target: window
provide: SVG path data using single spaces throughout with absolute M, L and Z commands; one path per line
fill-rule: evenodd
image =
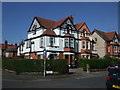
M 114 46 L 114 52 L 117 52 L 117 46 Z
M 42 55 L 38 55 L 38 59 L 42 59 Z
M 86 49 L 88 49 L 88 42 L 86 42 Z
M 33 35 L 37 34 L 36 33 L 36 31 L 33 31 Z
M 33 28 L 34 31 L 37 27 L 37 25 L 34 25 Z
M 41 38 L 40 40 L 41 44 L 40 42 L 40 47 L 43 47 L 43 38 Z
M 21 51 L 23 51 L 23 45 L 21 45 Z
M 97 38 L 95 38 L 95 42 L 97 42 Z
M 26 48 L 30 48 L 30 41 L 31 40 L 27 41 Z
M 85 41 L 82 41 L 82 49 L 85 49 Z
M 70 25 L 68 25 L 66 26 L 67 32 L 67 34 L 71 33 L 68 31 L 72 29 Z
M 82 55 L 82 58 L 86 58 L 86 56 L 84 55 Z
M 74 48 L 74 39 L 71 38 L 70 41 L 70 47 L 73 48 Z
M 71 33 L 76 33 L 75 30 L 71 30 Z
M 110 46 L 108 46 L 108 52 L 110 52 Z
M 68 48 L 69 46 L 69 39 L 67 38 L 65 38 L 65 47 Z
M 50 37 L 50 46 L 53 46 L 54 38 L 52 37 Z
M 86 35 L 86 31 L 84 29 L 83 33 L 83 37 L 87 36 Z

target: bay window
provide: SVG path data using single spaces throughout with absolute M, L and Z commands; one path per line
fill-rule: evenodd
M 41 38 L 40 41 L 40 47 L 43 47 L 43 38 Z
M 82 41 L 82 49 L 85 49 L 85 41 Z
M 65 47 L 68 48 L 69 46 L 69 39 L 67 38 L 65 38 Z
M 54 38 L 52 37 L 50 37 L 50 46 L 53 46 L 54 40 Z
M 74 48 L 74 39 L 72 37 L 70 40 L 70 47 L 73 48 Z

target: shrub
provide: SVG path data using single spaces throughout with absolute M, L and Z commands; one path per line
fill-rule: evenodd
M 3 66 L 2 68 L 18 72 L 43 72 L 44 61 L 43 63 L 44 60 L 35 60 L 31 59 L 33 60 L 29 59 L 4 59 L 2 60 Z M 51 70 L 55 72 L 63 73 L 67 73 L 68 72 L 68 68 L 67 61 L 66 59 L 57 59 L 55 60 L 46 60 L 46 70 Z
M 92 69 L 102 69 L 106 68 L 112 64 L 112 60 L 107 58 L 106 60 L 106 58 L 102 59 L 98 59 L 92 58 L 94 59 L 90 59 L 82 58 L 84 59 L 79 59 L 78 62 L 80 67 L 82 67 L 85 72 L 87 69 L 87 64 L 89 64 L 91 70 Z

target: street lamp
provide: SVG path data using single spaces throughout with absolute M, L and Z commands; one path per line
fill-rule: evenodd
M 46 57 L 46 50 L 45 47 L 43 51 L 44 61 L 44 78 L 46 75 L 46 59 L 45 61 Z
M 45 78 L 46 75 L 46 59 L 45 61 L 46 57 L 46 53 L 45 44 L 45 35 L 44 38 L 44 48 L 43 52 L 44 60 L 44 74 L 43 72 Z

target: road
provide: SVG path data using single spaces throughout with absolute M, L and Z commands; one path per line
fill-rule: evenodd
M 15 80 L 3 79 L 2 85 L 3 83 L 3 88 L 106 88 L 105 84 L 106 80 L 106 72 L 103 72 L 102 75 L 100 71 L 99 73 L 96 74 L 92 73 L 92 74 L 87 76 L 87 74 L 85 74 L 84 73 L 84 77 L 81 77 L 81 75 L 71 75 L 73 76 L 66 78 L 54 79 L 50 79 L 48 78 L 44 79 L 28 80 Z M 85 76 L 86 75 L 86 78 Z
M 38 81 L 3 81 L 3 88 L 106 88 L 105 85 L 105 77 L 103 76 L 98 76 L 98 77 L 82 78 L 83 79 L 79 78 L 81 79 L 76 78 L 62 79 L 58 80 L 54 80 Z

